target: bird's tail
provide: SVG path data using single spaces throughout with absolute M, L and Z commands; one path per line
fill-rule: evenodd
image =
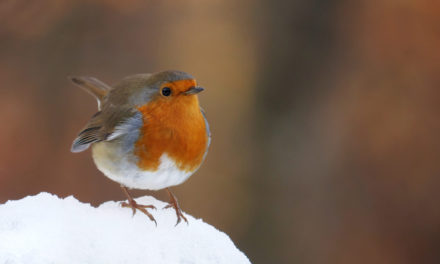
M 97 99 L 98 104 L 98 108 L 100 111 L 100 106 L 104 98 L 112 88 L 112 87 L 97 79 L 92 77 L 70 77 L 71 81 L 75 84 L 83 89 L 92 95 Z

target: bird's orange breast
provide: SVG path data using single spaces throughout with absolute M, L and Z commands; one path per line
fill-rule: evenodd
M 165 154 L 174 161 L 179 169 L 190 172 L 196 170 L 202 162 L 207 149 L 208 137 L 204 118 L 200 110 L 197 96 L 179 96 L 170 100 L 156 100 L 137 108 L 142 113 L 144 123 L 138 140 L 135 145 L 135 154 L 139 159 L 137 164 L 139 169 L 153 171 L 159 168 L 160 162 L 160 157 Z

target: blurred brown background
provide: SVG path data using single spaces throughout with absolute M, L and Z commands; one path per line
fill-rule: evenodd
M 213 140 L 207 160 L 199 171 L 186 183 L 174 189 L 185 211 L 210 223 L 229 234 L 238 247 L 255 263 L 440 263 L 439 157 L 440 111 L 440 2 L 432 0 L 412 1 L 347 1 L 339 0 L 245 1 L 225 0 L 221 1 L 179 0 L 175 1 L 111 0 L 2 0 L 0 8 L 0 203 L 45 191 L 64 197 L 72 194 L 81 201 L 97 205 L 108 200 L 120 200 L 124 198 L 120 188 L 97 171 L 89 153 L 73 154 L 69 152 L 71 142 L 96 109 L 96 103 L 92 97 L 70 84 L 66 77 L 72 75 L 94 76 L 112 84 L 129 74 L 177 69 L 192 73 L 207 90 L 200 97 L 211 125 Z M 151 194 L 165 200 L 167 194 L 137 191 L 136 196 Z

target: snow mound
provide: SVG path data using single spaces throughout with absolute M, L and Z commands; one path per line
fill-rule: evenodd
M 149 196 L 134 199 L 141 204 L 154 204 L 158 210 L 150 210 L 157 221 L 157 226 L 145 215 L 138 211 L 133 218 L 131 209 L 120 207 L 118 202 L 109 201 L 96 208 L 80 202 L 71 196 L 63 199 L 48 193 L 41 193 L 35 196 L 29 196 L 17 201 L 10 201 L 0 206 L 0 263 L 105 263 L 250 263 L 246 256 L 238 250 L 226 234 L 205 223 L 186 214 L 189 226 L 183 221 L 175 227 L 176 217 L 174 209 L 161 210 L 166 204 Z

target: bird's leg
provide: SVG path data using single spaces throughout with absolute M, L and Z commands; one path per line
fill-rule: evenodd
M 153 216 L 146 210 L 146 208 L 155 209 L 156 209 L 155 206 L 151 205 L 143 205 L 137 204 L 128 191 L 127 187 L 121 185 L 121 187 L 124 193 L 127 197 L 128 199 L 128 203 L 126 202 L 121 202 L 121 206 L 131 208 L 133 212 L 133 217 L 135 214 L 137 209 L 144 213 L 144 214 L 148 216 L 151 221 L 155 222 L 156 226 L 157 224 L 157 223 Z
M 182 218 L 183 218 L 186 223 L 188 224 L 188 222 L 186 218 L 183 214 L 178 203 L 177 199 L 167 187 L 166 189 L 170 198 L 169 204 L 162 209 L 165 209 L 173 207 L 175 209 L 177 217 L 177 221 L 176 226 L 180 223 Z

